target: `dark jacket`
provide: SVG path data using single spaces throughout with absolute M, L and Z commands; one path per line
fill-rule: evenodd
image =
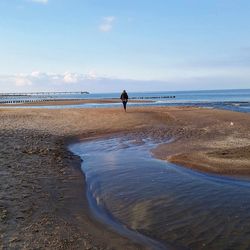
M 125 92 L 123 92 L 120 97 L 121 100 L 123 101 L 127 101 L 128 99 L 128 94 Z

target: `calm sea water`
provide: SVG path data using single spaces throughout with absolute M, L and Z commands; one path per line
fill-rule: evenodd
M 250 180 L 243 180 L 198 173 L 151 157 L 150 150 L 158 144 L 148 139 L 139 144 L 130 138 L 124 137 L 84 142 L 73 145 L 69 149 L 83 159 L 82 169 L 86 176 L 89 200 L 95 215 L 106 223 L 111 224 L 115 229 L 120 228 L 133 230 L 163 243 L 167 249 L 240 249 L 250 249 Z M 130 234 L 130 238 L 134 238 L 134 234 Z
M 218 108 L 231 110 L 243 112 L 250 112 L 250 89 L 243 90 L 221 90 L 199 91 L 188 91 L 166 92 L 147 92 L 129 93 L 129 97 L 134 99 L 138 98 L 139 99 L 153 100 L 153 103 L 129 103 L 129 106 L 159 106 L 188 105 L 205 107 L 212 108 Z M 105 94 L 95 94 L 61 95 L 54 95 L 42 97 L 38 96 L 7 98 L 8 100 L 31 99 L 95 99 L 116 98 L 120 98 L 120 93 L 107 93 Z M 47 106 L 43 108 L 52 108 L 56 109 L 67 108 L 81 108 L 88 107 L 86 108 L 107 107 L 117 107 L 122 104 L 85 104 L 77 105 L 53 106 Z M 176 98 L 163 98 L 161 97 L 174 96 Z M 0 97 L 0 101 L 2 100 L 6 100 L 6 98 Z

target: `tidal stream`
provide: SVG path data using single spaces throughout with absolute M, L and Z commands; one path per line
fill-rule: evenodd
M 150 151 L 159 144 L 149 139 L 138 141 L 125 136 L 120 138 L 107 138 L 81 142 L 70 146 L 71 151 L 82 158 L 82 169 L 86 177 L 87 193 L 91 209 L 96 217 L 116 230 L 132 239 L 143 242 L 153 249 L 206 249 L 250 249 L 250 180 L 225 177 L 200 173 L 163 161 L 153 158 Z

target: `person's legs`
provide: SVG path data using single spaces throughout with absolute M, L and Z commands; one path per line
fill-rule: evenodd
M 125 101 L 123 101 L 123 105 L 125 112 L 126 110 L 126 106 L 127 102 Z

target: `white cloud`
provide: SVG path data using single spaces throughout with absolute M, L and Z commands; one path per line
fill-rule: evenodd
M 28 86 L 32 85 L 32 83 L 25 75 L 19 74 L 21 75 L 17 75 L 15 78 L 15 84 L 17 87 L 21 87 Z
M 95 71 L 91 70 L 93 71 L 89 71 L 86 75 L 86 79 L 92 80 L 97 79 L 97 75 Z
M 110 32 L 112 30 L 114 23 L 114 22 L 116 18 L 113 16 L 106 16 L 108 17 L 104 17 L 101 24 L 99 26 L 99 30 L 102 32 Z
M 48 0 L 28 0 L 31 2 L 43 4 L 47 4 L 48 2 Z
M 50 85 L 52 86 L 54 85 L 77 84 L 83 83 L 85 81 L 89 81 L 94 80 L 98 78 L 95 72 L 91 71 L 86 74 L 74 73 L 70 72 L 66 72 L 62 74 L 50 73 L 46 73 L 38 71 L 34 71 L 29 74 L 23 74 L 23 73 L 15 75 L 9 76 L 0 76 L 0 84 L 2 80 L 3 81 L 8 82 L 12 84 L 17 87 L 34 86 Z
M 39 78 L 41 76 L 41 72 L 39 71 L 33 71 L 30 75 L 34 77 Z
M 63 76 L 63 81 L 66 83 L 76 83 L 80 81 L 82 77 L 80 74 L 73 73 L 67 72 L 65 72 Z
M 1 91 L 10 92 L 15 92 L 26 91 L 30 92 L 35 91 L 71 91 L 76 90 L 94 92 L 118 92 L 125 88 L 131 91 L 151 91 L 170 90 L 201 89 L 236 88 L 249 88 L 250 74 L 249 70 L 246 68 L 234 68 L 236 69 L 229 68 L 213 69 L 209 68 L 189 69 L 184 68 L 174 69 L 169 69 L 169 74 L 162 75 L 162 78 L 154 79 L 129 78 L 102 76 L 95 74 L 97 73 L 93 70 L 86 73 L 76 73 L 68 71 L 64 73 L 46 73 L 38 71 L 34 71 L 28 74 L 4 75 L 0 75 L 0 87 Z

